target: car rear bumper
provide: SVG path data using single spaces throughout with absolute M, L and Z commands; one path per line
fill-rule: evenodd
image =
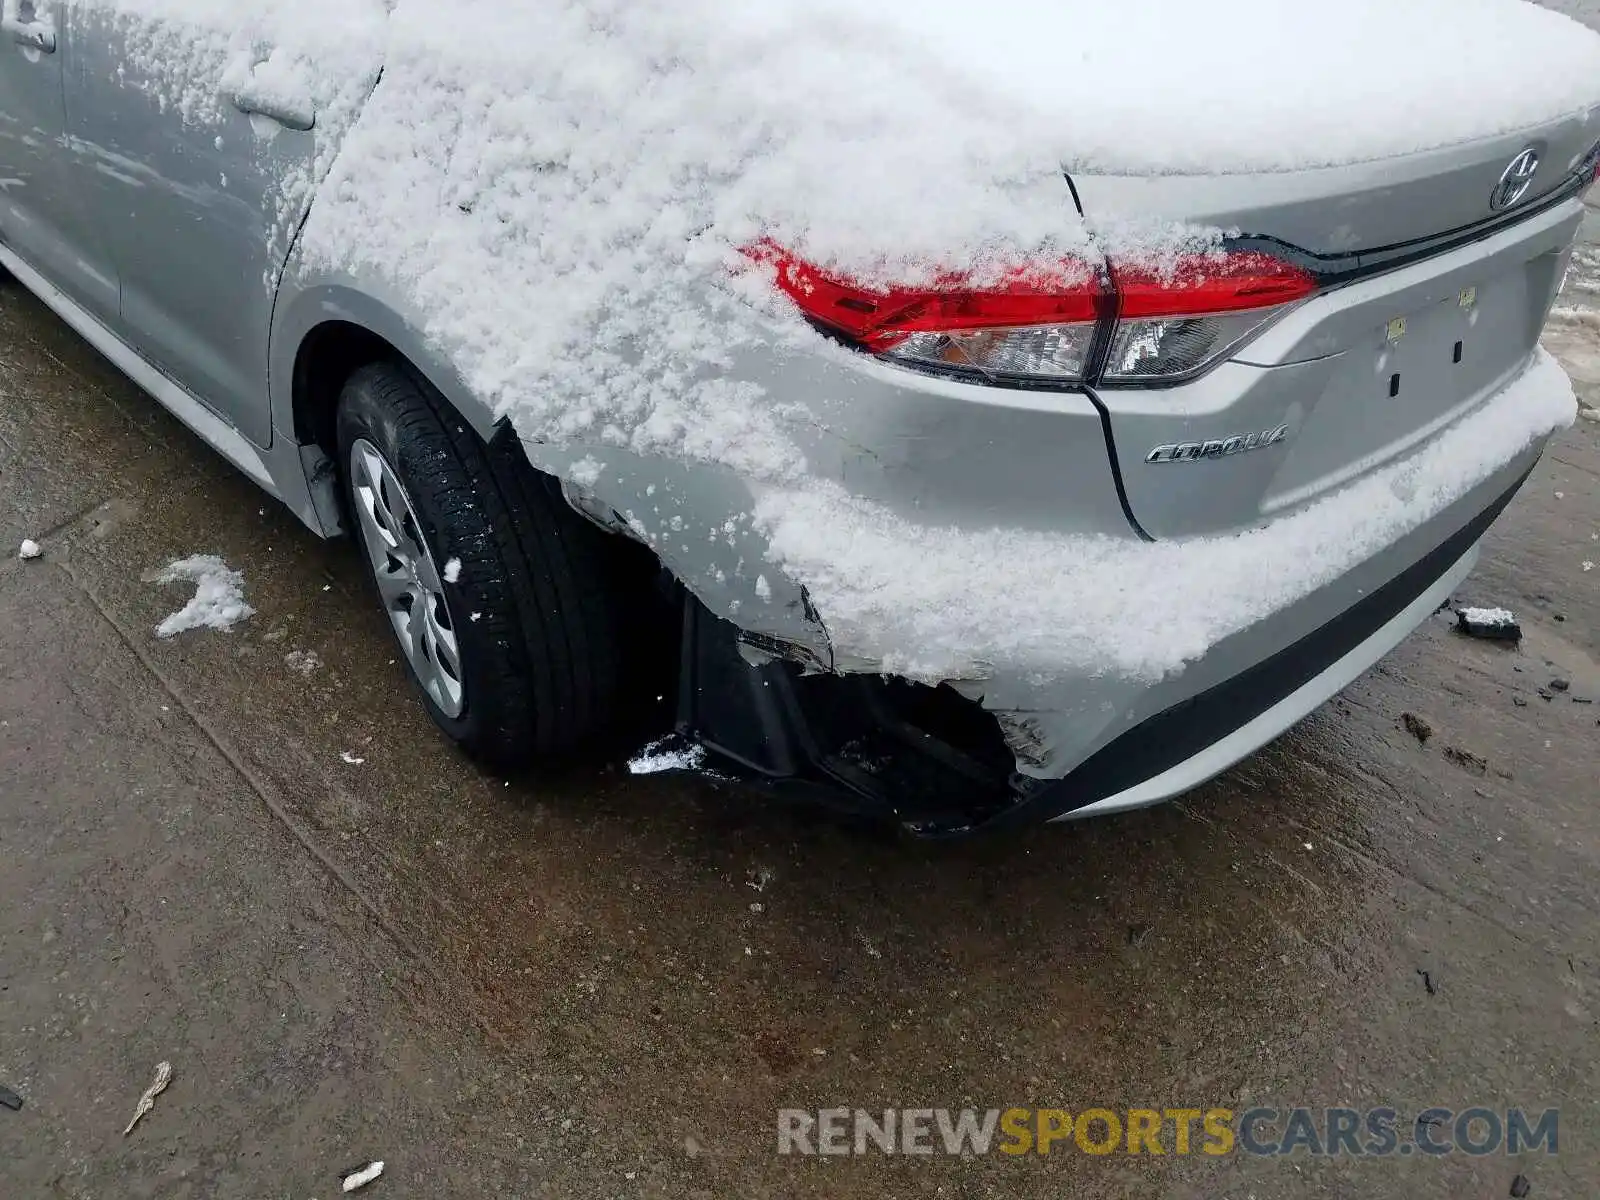
M 1082 764 L 1069 777 L 1038 791 L 1009 815 L 1024 820 L 1033 815 L 1064 820 L 1111 814 L 1154 805 L 1192 790 L 1269 743 L 1359 678 L 1444 604 L 1477 563 L 1479 539 L 1521 487 L 1525 474 L 1458 532 L 1379 589 L 1358 600 L 1340 616 L 1216 686 L 1188 698 L 1136 726 Z
M 1428 521 L 1299 602 L 1218 643 L 1198 661 L 1153 686 L 1108 676 L 1067 678 L 1044 685 L 1022 677 L 987 680 L 983 689 L 925 688 L 879 677 L 806 674 L 790 663 L 740 658 L 737 629 L 703 614 L 687 623 L 680 727 L 737 767 L 783 791 L 800 790 L 932 838 L 1114 813 L 1160 803 L 1206 781 L 1269 742 L 1355 680 L 1439 608 L 1476 563 L 1478 543 L 1537 463 L 1546 439 L 1539 440 Z

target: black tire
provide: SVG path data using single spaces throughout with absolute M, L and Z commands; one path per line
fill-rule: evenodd
M 345 385 L 338 404 L 336 434 L 350 529 L 359 540 L 350 470 L 351 448 L 361 438 L 375 446 L 407 491 L 420 531 L 437 564 L 460 559 L 459 579 L 443 584 L 458 643 L 464 698 L 463 712 L 452 718 L 427 694 L 403 653 L 408 672 L 434 722 L 471 757 L 498 770 L 513 770 L 581 748 L 605 727 L 620 692 L 623 634 L 616 577 L 607 565 L 611 538 L 573 511 L 561 496 L 558 482 L 531 469 L 509 428 L 487 446 L 431 388 L 394 364 L 374 364 L 358 370 Z M 372 564 L 364 550 L 361 556 L 376 593 Z

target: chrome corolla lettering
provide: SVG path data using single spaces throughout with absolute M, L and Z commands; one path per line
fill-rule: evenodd
M 1286 423 L 1270 430 L 1216 440 L 1167 444 L 1156 447 L 1145 458 L 1146 463 L 1191 462 L 1223 458 L 1276 445 L 1286 440 L 1290 431 Z

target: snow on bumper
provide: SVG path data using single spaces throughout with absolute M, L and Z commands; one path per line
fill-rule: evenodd
M 984 679 L 1010 673 L 1041 680 L 1111 675 L 1150 685 L 1184 668 L 1222 640 L 1282 611 L 1357 568 L 1446 510 L 1552 431 L 1571 423 L 1577 410 L 1569 379 L 1556 361 L 1540 349 L 1520 376 L 1422 450 L 1303 510 L 1242 534 L 1149 544 L 1107 537 L 914 525 L 827 484 L 766 492 L 758 497 L 754 519 L 769 541 L 768 558 L 802 584 L 826 627 L 837 654 L 925 682 Z
M 1576 408 L 1570 382 L 1556 361 L 1539 350 L 1521 375 L 1418 452 L 1301 511 L 1238 535 L 1151 544 L 1102 536 L 915 524 L 828 481 L 756 491 L 752 514 L 712 528 L 711 535 L 650 536 L 652 547 L 713 613 L 735 623 L 760 645 L 784 644 L 814 665 L 844 673 L 883 673 L 952 686 L 996 715 L 1025 776 L 1057 779 L 1134 725 L 1291 646 L 1431 555 L 1511 489 L 1536 460 L 1549 433 L 1572 422 Z M 679 503 L 705 482 L 687 475 L 661 484 L 656 496 Z

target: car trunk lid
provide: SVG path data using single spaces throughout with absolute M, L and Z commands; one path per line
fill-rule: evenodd
M 1222 229 L 1292 247 L 1318 259 L 1325 270 L 1342 271 L 1370 263 L 1519 218 L 1562 189 L 1600 140 L 1599 106 L 1526 129 L 1418 153 L 1311 170 L 1215 174 L 1106 174 L 1069 167 L 1069 176 L 1084 214 L 1091 223 L 1114 217 L 1119 224 L 1155 226 L 1173 222 Z M 1502 181 L 1529 150 L 1535 157 L 1523 191 L 1511 204 L 1500 204 Z
M 1597 124 L 1573 117 L 1520 133 L 1378 163 L 1260 176 L 1070 176 L 1090 226 L 1114 213 L 1118 230 L 1176 222 L 1227 229 L 1231 243 L 1274 253 L 1317 271 L 1326 286 L 1198 380 L 1171 387 L 1100 386 L 1132 517 L 1154 538 L 1190 536 L 1247 528 L 1304 505 L 1414 450 L 1493 395 L 1527 365 L 1564 272 L 1581 211 L 1580 172 L 1591 178 Z

